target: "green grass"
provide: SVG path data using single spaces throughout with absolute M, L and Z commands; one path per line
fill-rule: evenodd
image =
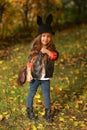
M 61 32 L 57 32 L 55 38 L 55 43 L 60 54 L 59 58 L 55 63 L 55 67 L 54 76 L 51 80 L 51 97 L 52 113 L 54 113 L 54 122 L 52 123 L 48 123 L 43 119 L 44 107 L 41 92 L 41 88 L 39 88 L 36 96 L 34 101 L 34 105 L 36 113 L 38 113 L 39 120 L 35 122 L 30 120 L 26 118 L 26 99 L 28 92 L 29 88 L 29 84 L 27 82 L 22 86 L 18 86 L 16 82 L 18 74 L 22 66 L 24 66 L 26 63 L 30 48 L 30 44 L 24 42 L 16 44 L 13 46 L 8 47 L 3 50 L 3 49 L 0 50 L 0 54 L 3 55 L 5 54 L 5 57 L 1 58 L 0 63 L 0 130 L 41 130 L 86 130 L 87 128 L 87 26 L 83 25 L 84 26 L 77 27 L 67 30 L 65 30 Z

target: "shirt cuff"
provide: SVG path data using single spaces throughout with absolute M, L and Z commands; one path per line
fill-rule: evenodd
M 50 58 L 49 56 L 50 60 L 56 60 L 57 58 L 57 52 L 53 51 L 50 52 L 51 54 Z

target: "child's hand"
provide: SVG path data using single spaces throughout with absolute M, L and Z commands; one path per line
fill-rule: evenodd
M 26 80 L 29 82 L 31 82 L 33 78 L 31 74 L 31 70 L 32 64 L 31 63 L 27 63 L 27 76 Z
M 41 51 L 44 55 L 45 53 L 50 56 L 51 54 L 49 50 L 43 47 L 41 50 Z
M 47 49 L 43 47 L 41 50 L 41 51 L 44 55 L 47 51 Z
M 31 74 L 29 74 L 31 73 L 27 74 L 27 81 L 30 82 L 34 79 L 33 78 Z

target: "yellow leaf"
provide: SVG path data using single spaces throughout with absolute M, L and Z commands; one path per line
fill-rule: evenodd
M 3 118 L 3 115 L 0 115 L 0 122 Z
M 74 126 L 78 126 L 79 123 L 76 121 L 74 122 Z
M 11 94 L 15 94 L 15 90 L 14 92 L 12 89 Z
M 4 117 L 7 119 L 10 117 L 10 114 L 9 114 Z
M 72 122 L 73 122 L 73 121 L 72 117 L 71 119 L 68 120 Z
M 16 110 L 16 108 L 13 108 L 12 111 L 15 112 Z
M 2 92 L 5 93 L 5 89 L 3 89 Z
M 37 93 L 35 97 L 35 98 L 39 99 L 40 98 L 40 94 Z
M 41 101 L 42 100 L 38 99 L 38 103 L 41 103 Z
M 65 108 L 69 109 L 69 105 L 67 103 L 65 107 Z
M 26 111 L 26 107 L 25 106 L 22 108 L 22 112 L 25 112 Z
M 53 88 L 53 87 L 51 87 L 50 89 L 52 92 Z
M 79 74 L 79 70 L 77 68 L 75 71 L 76 74 Z
M 61 58 L 60 61 L 63 62 L 65 60 Z
M 14 79 L 10 78 L 9 77 L 9 81 L 12 81 Z
M 81 104 L 84 102 L 81 100 L 79 100 L 78 103 Z
M 6 66 L 1 69 L 5 70 L 7 69 L 7 66 Z
M 68 77 L 65 77 L 66 80 L 69 85 L 69 81 L 70 82 Z
M 87 125 L 83 123 L 85 122 L 81 123 L 80 125 L 81 127 L 85 127 Z
M 7 110 L 6 112 L 3 112 L 3 115 L 7 115 L 8 114 Z
M 20 101 L 22 104 L 23 100 L 23 99 L 21 99 Z
M 44 114 L 44 112 L 38 112 L 43 116 Z
M 2 62 L 4 61 L 0 61 L 0 64 L 4 63 Z
M 71 117 L 74 119 L 76 119 L 76 117 L 74 116 Z
M 59 120 L 63 122 L 64 122 L 64 118 L 62 117 L 60 117 Z
M 60 88 L 60 91 L 62 91 L 62 88 Z
M 37 102 L 39 105 L 42 104 L 42 101 L 39 99 L 38 98 Z
M 13 76 L 13 78 L 17 78 L 19 76 L 17 74 Z
M 17 88 L 15 85 L 11 86 L 15 89 Z
M 44 128 L 42 124 L 40 123 L 39 122 L 37 129 L 43 130 Z
M 38 125 L 41 127 L 44 125 L 40 124 Z
M 32 125 L 32 130 L 37 130 L 36 126 L 34 125 Z
M 79 79 L 77 78 L 79 77 L 75 76 L 75 80 Z
M 14 51 L 18 51 L 19 49 L 20 48 L 15 48 Z

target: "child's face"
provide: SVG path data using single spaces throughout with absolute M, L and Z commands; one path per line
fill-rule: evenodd
M 41 36 L 41 42 L 43 46 L 45 46 L 50 42 L 52 38 L 52 34 L 50 33 L 42 33 Z

